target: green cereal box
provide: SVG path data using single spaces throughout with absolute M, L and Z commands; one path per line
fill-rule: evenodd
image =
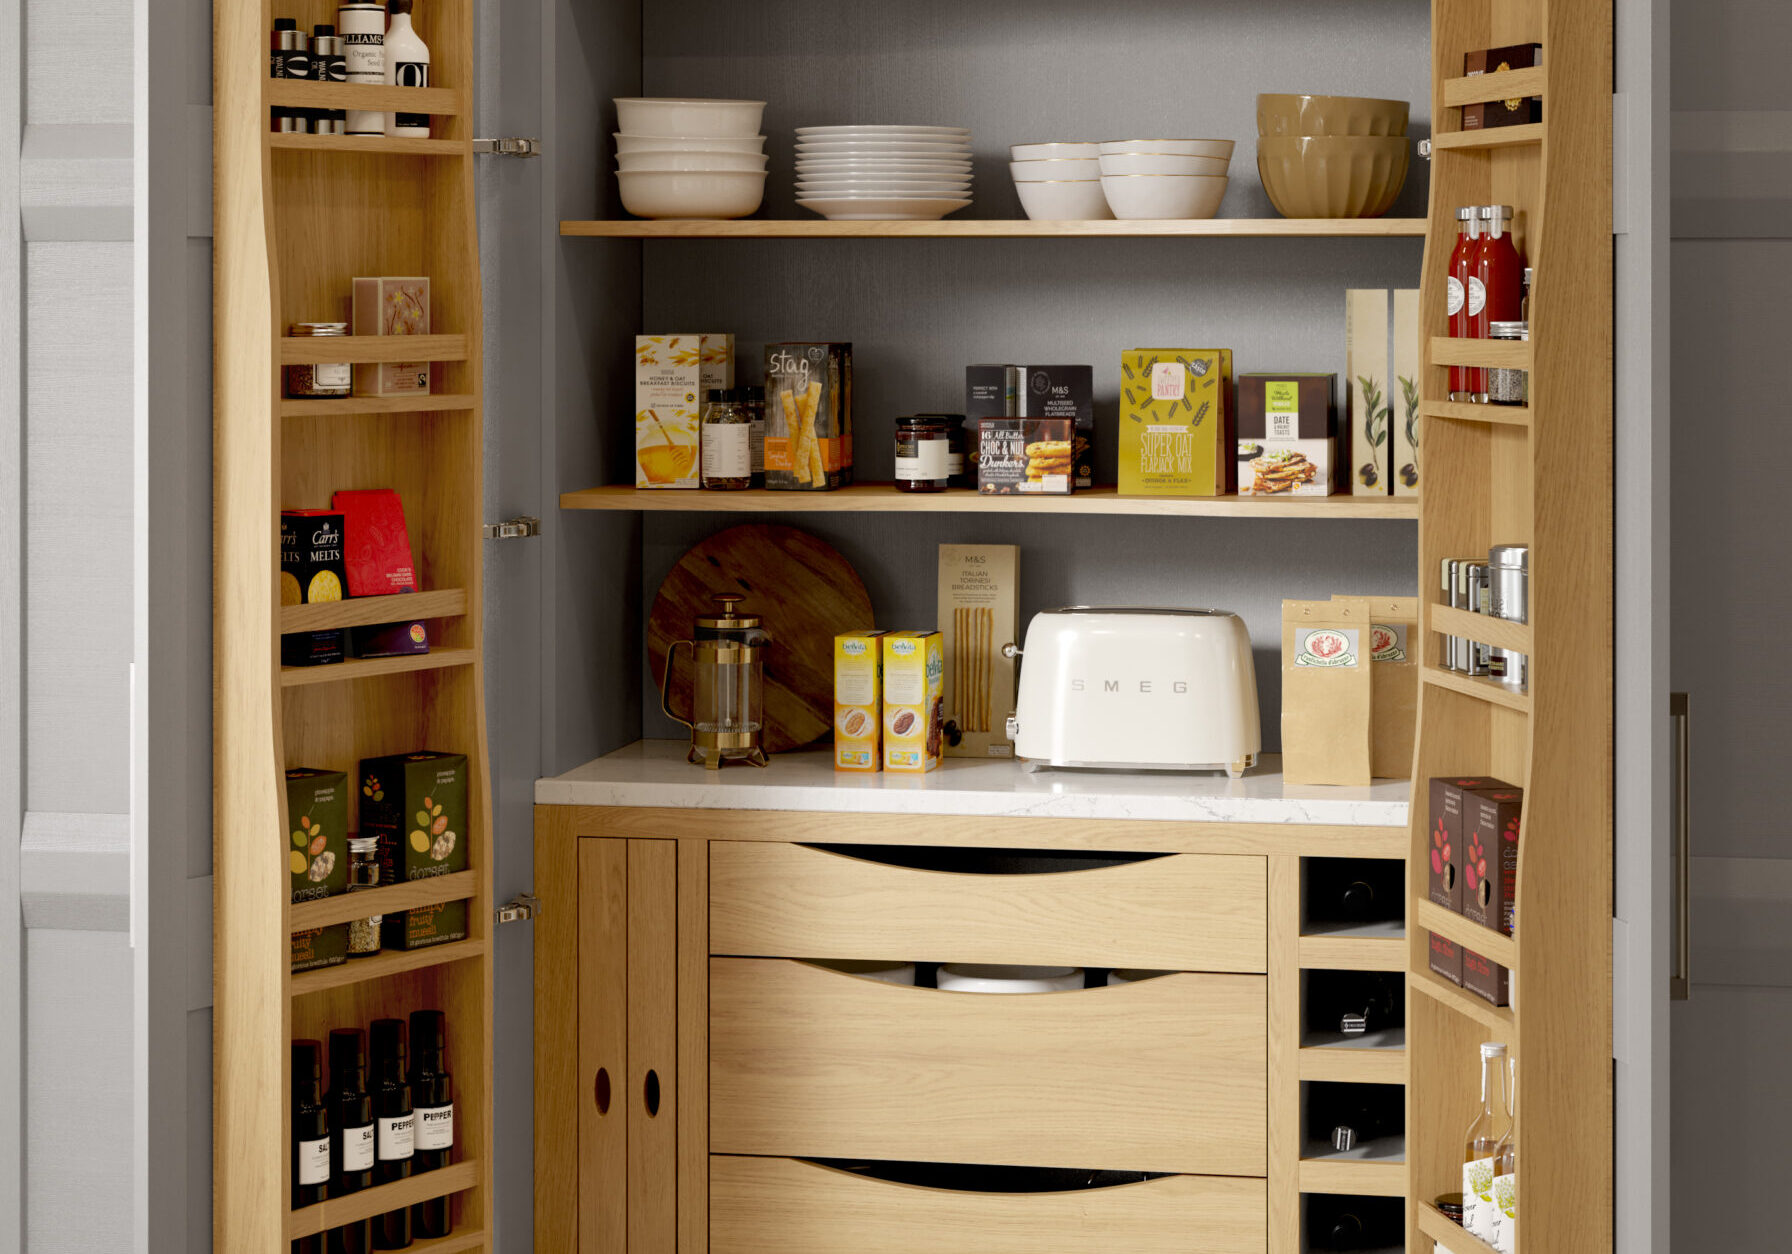
M 285 772 L 289 836 L 286 848 L 291 880 L 290 901 L 299 903 L 341 894 L 347 891 L 348 866 L 347 851 L 348 801 L 347 778 L 343 772 L 297 767 Z M 348 927 L 346 923 L 291 933 L 291 969 L 296 972 L 343 963 L 347 959 Z
M 1236 479 L 1231 386 L 1232 352 L 1226 349 L 1133 349 L 1122 355 L 1118 492 L 1123 495 L 1170 496 L 1219 496 L 1234 492 Z
M 463 754 L 422 751 L 361 760 L 359 773 L 361 834 L 378 837 L 381 885 L 420 880 L 468 869 L 469 803 L 467 760 Z M 413 949 L 465 938 L 467 934 L 467 902 L 462 900 L 383 915 L 382 942 L 388 948 Z

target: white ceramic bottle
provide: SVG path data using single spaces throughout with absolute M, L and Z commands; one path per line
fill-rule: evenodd
M 384 50 L 384 80 L 387 85 L 407 87 L 428 87 L 430 51 L 414 30 L 412 22 L 413 0 L 389 0 L 390 23 L 385 33 Z M 395 113 L 385 115 L 385 134 L 390 137 L 429 138 L 430 121 L 428 113 Z

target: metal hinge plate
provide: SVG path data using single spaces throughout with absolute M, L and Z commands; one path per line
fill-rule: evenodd
M 473 153 L 478 154 L 524 157 L 541 156 L 542 146 L 538 139 L 523 137 L 505 137 L 503 138 L 477 138 L 473 140 Z
M 496 921 L 500 924 L 528 921 L 535 918 L 539 909 L 539 900 L 535 895 L 526 892 L 517 894 L 508 902 L 496 909 Z
M 484 539 L 509 539 L 535 537 L 541 534 L 540 518 L 528 516 L 520 516 L 501 522 L 483 524 L 482 533 Z

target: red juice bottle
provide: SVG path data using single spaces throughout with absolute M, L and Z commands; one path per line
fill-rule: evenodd
M 1488 338 L 1490 323 L 1517 321 L 1523 317 L 1524 295 L 1523 275 L 1524 263 L 1513 244 L 1510 229 L 1514 211 L 1509 205 L 1480 206 L 1481 229 L 1477 252 L 1473 261 L 1468 303 L 1472 337 Z M 1487 372 L 1480 369 L 1475 399 L 1487 401 Z
M 1478 221 L 1476 208 L 1464 207 L 1457 210 L 1459 236 L 1450 259 L 1447 278 L 1447 310 L 1449 335 L 1453 338 L 1470 338 L 1467 294 L 1471 277 L 1472 257 L 1478 246 Z M 1470 383 L 1471 370 L 1464 367 L 1452 365 L 1449 369 L 1449 396 L 1452 401 L 1469 401 L 1473 399 Z

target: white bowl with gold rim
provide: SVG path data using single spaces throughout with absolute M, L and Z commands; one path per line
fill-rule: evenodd
M 1099 156 L 1127 153 L 1152 153 L 1180 155 L 1218 157 L 1229 161 L 1233 153 L 1236 141 L 1228 139 L 1170 139 L 1104 140 L 1099 145 Z
M 1028 219 L 1042 221 L 1068 221 L 1111 220 L 1114 216 L 1103 191 L 1101 181 L 1097 178 L 1071 181 L 1017 181 L 1014 186 Z
M 1099 174 L 1106 175 L 1142 174 L 1147 175 L 1224 175 L 1228 174 L 1229 160 L 1217 157 L 1151 153 L 1121 153 L 1101 156 L 1098 160 Z
M 1015 182 L 1050 182 L 1098 179 L 1102 171 L 1098 160 L 1083 158 L 1071 159 L 1041 159 L 1010 162 L 1009 167 Z
M 1224 175 L 1102 175 L 1101 186 L 1105 197 L 1116 218 L 1124 220 L 1192 220 L 1213 218 L 1218 210 L 1229 180 Z

